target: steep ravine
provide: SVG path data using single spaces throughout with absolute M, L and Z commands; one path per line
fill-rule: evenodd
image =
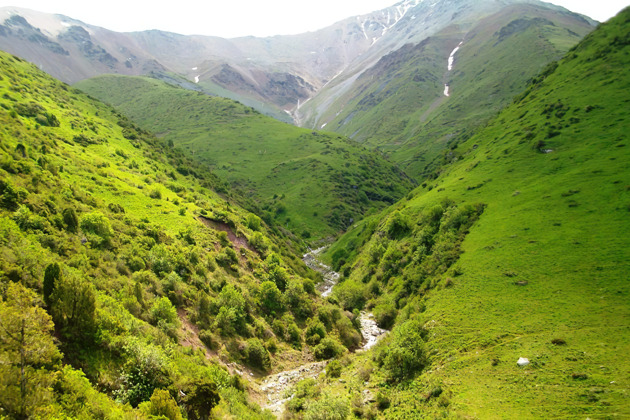
M 260 389 L 265 395 L 266 400 L 263 404 L 263 408 L 268 409 L 279 418 L 284 410 L 284 404 L 293 397 L 286 392 L 302 379 L 315 378 L 324 371 L 328 361 L 319 361 L 305 364 L 295 369 L 281 372 L 266 377 L 262 382 Z M 324 282 L 319 285 L 318 290 L 323 297 L 330 295 L 334 286 L 337 282 L 340 275 L 318 259 L 319 254 L 326 248 L 322 247 L 305 254 L 302 259 L 310 268 L 323 274 Z M 371 313 L 363 312 L 360 315 L 361 332 L 364 340 L 361 348 L 357 352 L 365 351 L 372 347 L 388 332 L 378 327 Z

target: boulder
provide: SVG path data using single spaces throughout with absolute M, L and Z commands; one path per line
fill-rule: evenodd
M 530 363 L 529 359 L 521 357 L 520 357 L 517 362 L 518 366 L 525 366 L 530 364 Z

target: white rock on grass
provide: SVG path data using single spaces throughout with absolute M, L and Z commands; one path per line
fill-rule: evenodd
M 517 362 L 518 366 L 525 366 L 530 364 L 530 363 L 529 359 L 521 357 L 520 357 Z

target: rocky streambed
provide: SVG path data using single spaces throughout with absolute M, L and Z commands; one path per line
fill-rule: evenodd
M 265 397 L 264 408 L 268 409 L 279 418 L 284 410 L 284 404 L 293 397 L 286 392 L 303 379 L 315 378 L 325 371 L 326 361 L 308 363 L 297 368 L 267 376 L 263 381 L 260 389 Z M 323 297 L 330 295 L 334 286 L 338 282 L 340 275 L 319 260 L 319 256 L 326 247 L 322 247 L 305 254 L 302 259 L 310 268 L 323 274 L 324 280 L 317 289 Z M 373 347 L 388 331 L 378 327 L 372 314 L 364 311 L 360 315 L 361 332 L 363 336 L 363 344 L 357 352 L 365 351 Z

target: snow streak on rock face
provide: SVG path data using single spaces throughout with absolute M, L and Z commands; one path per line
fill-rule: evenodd
M 447 65 L 447 71 L 449 72 L 453 70 L 454 65 L 454 61 L 455 55 L 463 44 L 463 41 L 458 44 L 458 45 L 451 53 L 448 58 Z M 448 84 L 445 84 L 444 95 L 448 97 L 449 95 L 450 97 L 450 88 Z
M 447 64 L 448 71 L 452 71 L 454 62 L 454 59 L 455 55 L 460 48 L 463 43 L 463 41 L 458 44 L 458 45 L 451 53 L 449 56 L 448 61 L 448 66 Z

